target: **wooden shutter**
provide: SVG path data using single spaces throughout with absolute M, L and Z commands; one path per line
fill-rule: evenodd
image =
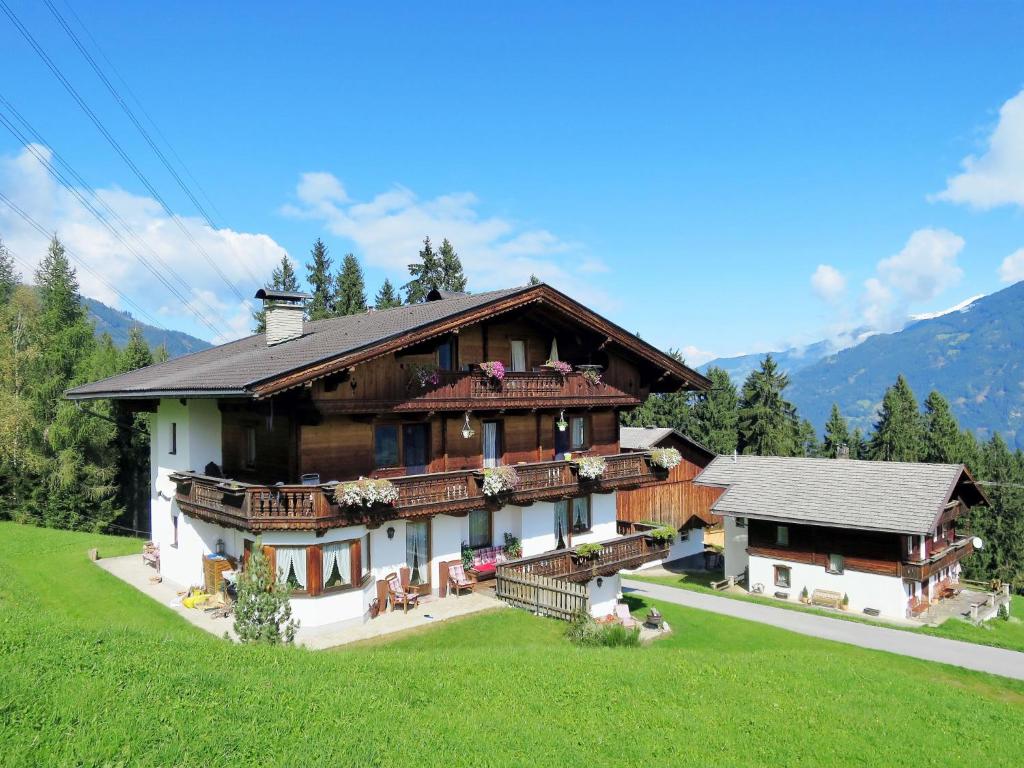
M 311 596 L 315 596 L 321 594 L 323 588 L 322 557 L 322 550 L 320 545 L 311 545 L 306 548 L 307 566 L 306 591 Z
M 271 573 L 276 580 L 277 574 L 276 553 L 274 547 L 270 546 L 263 546 L 262 548 L 264 556 L 267 558 L 270 566 Z
M 349 550 L 350 556 L 350 570 L 353 586 L 359 586 L 362 582 L 363 574 L 361 570 L 361 549 L 362 543 L 359 538 L 350 542 Z

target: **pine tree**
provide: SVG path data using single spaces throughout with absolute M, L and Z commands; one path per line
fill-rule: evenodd
M 461 261 L 453 246 L 448 239 L 444 238 L 438 252 L 441 263 L 442 276 L 439 287 L 443 290 L 455 292 L 465 292 L 467 287 L 467 279 L 464 274 Z
M 871 458 L 875 460 L 915 462 L 921 460 L 924 447 L 922 421 L 914 394 L 903 376 L 899 375 L 896 384 L 888 388 L 883 398 L 882 406 L 870 447 Z
M 738 393 L 729 375 L 724 369 L 714 366 L 705 373 L 712 382 L 711 390 L 692 407 L 692 424 L 690 436 L 720 455 L 733 453 L 737 449 Z
M 16 271 L 13 258 L 1 239 L 0 240 L 0 304 L 7 304 L 11 299 L 15 289 L 20 281 L 20 276 Z
M 796 429 L 799 423 L 795 417 L 795 408 L 784 398 L 783 393 L 789 382 L 788 375 L 780 371 L 774 358 L 769 354 L 764 358 L 759 369 L 752 372 L 743 385 L 738 414 L 739 440 L 742 453 L 769 456 L 780 456 L 795 455 L 798 451 Z
M 388 309 L 401 306 L 401 299 L 389 279 L 385 278 L 383 283 L 375 298 L 375 309 L 379 310 Z
M 119 401 L 115 405 L 117 465 L 118 506 L 126 510 L 125 525 L 136 531 L 149 530 L 150 491 L 149 484 L 149 456 L 150 444 L 149 435 L 150 415 L 146 413 L 133 413 Z M 139 325 L 130 328 L 128 343 L 120 352 L 117 364 L 118 372 L 128 372 L 153 364 L 153 355 Z
M 685 434 L 690 434 L 692 425 L 692 414 L 687 392 L 653 394 L 638 408 L 630 412 L 623 412 L 621 416 L 622 423 L 627 426 L 645 427 L 652 426 L 673 428 Z M 678 350 L 669 350 L 669 354 L 680 362 L 684 362 Z
M 318 237 L 311 250 L 312 262 L 307 265 L 307 281 L 310 286 L 312 296 L 309 302 L 307 312 L 310 320 L 319 320 L 333 316 L 335 300 L 334 289 L 334 283 L 331 273 L 332 260 L 328 255 L 327 247 Z
M 419 262 L 407 265 L 412 279 L 402 287 L 406 293 L 406 303 L 411 304 L 425 301 L 428 293 L 435 288 L 440 288 L 444 274 L 441 258 L 433 251 L 429 236 L 424 238 L 424 246 L 418 253 Z
M 826 424 L 822 449 L 824 457 L 835 458 L 839 455 L 840 446 L 845 446 L 849 449 L 851 458 L 853 453 L 848 425 L 846 420 L 840 412 L 838 405 L 833 403 L 829 419 Z
M 865 438 L 862 430 L 859 427 L 854 429 L 850 437 L 849 450 L 849 457 L 852 459 L 868 459 L 870 455 L 869 441 Z
M 292 263 L 286 253 L 282 258 L 281 263 L 273 269 L 270 283 L 265 284 L 266 288 L 270 289 L 295 292 L 299 291 L 299 282 Z M 254 333 L 263 333 L 266 329 L 265 309 L 261 309 L 252 313 L 255 321 Z
M 531 273 L 528 281 L 528 285 L 531 286 L 540 284 L 542 282 L 535 274 Z
M 797 455 L 807 457 L 817 457 L 821 455 L 821 448 L 814 425 L 807 419 L 798 420 L 796 428 L 797 440 Z
M 1012 583 L 1016 588 L 1024 584 L 1024 457 L 1019 450 L 1013 454 L 997 432 L 982 448 L 980 479 L 983 478 L 983 488 L 990 501 L 990 507 L 975 507 L 972 511 L 970 523 L 972 533 L 984 540 L 985 546 L 965 561 L 967 576 L 986 579 L 995 578 Z
M 364 278 L 362 270 L 357 259 L 351 252 L 344 256 L 342 268 L 338 274 L 334 312 L 336 316 L 342 316 L 365 313 L 367 307 Z
M 948 401 L 938 392 L 933 390 L 925 400 L 924 427 L 924 442 L 921 460 L 936 463 L 960 463 L 964 461 L 964 441 L 957 422 L 950 409 Z
M 288 586 L 280 582 L 272 570 L 270 561 L 263 552 L 262 540 L 257 538 L 252 548 L 247 564 L 238 576 L 237 597 L 234 612 L 234 630 L 241 642 L 248 643 L 280 644 L 282 641 L 289 644 L 293 642 L 298 623 L 292 620 Z

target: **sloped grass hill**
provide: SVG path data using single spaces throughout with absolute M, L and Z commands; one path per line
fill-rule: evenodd
M 948 766 L 953 765 L 1020 766 L 1024 753 L 1024 684 L 832 643 L 670 605 L 659 605 L 676 632 L 669 638 L 643 649 L 577 648 L 563 640 L 563 624 L 511 610 L 477 615 L 388 642 L 327 652 L 236 646 L 197 630 L 165 608 L 88 562 L 85 553 L 92 545 L 108 556 L 139 551 L 136 541 L 1 523 L 0 530 L 0 762 L 6 765 L 312 765 L 357 766 L 776 765 Z

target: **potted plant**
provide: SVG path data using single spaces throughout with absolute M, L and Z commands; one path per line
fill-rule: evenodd
M 481 370 L 492 382 L 500 384 L 505 377 L 506 372 L 504 365 L 501 361 L 487 361 L 479 364 Z
M 602 477 L 606 469 L 606 461 L 603 457 L 597 456 L 592 457 L 584 457 L 574 460 L 574 466 L 581 481 L 593 481 Z
M 484 495 L 492 498 L 513 491 L 519 482 L 518 474 L 513 467 L 503 466 L 483 470 L 483 478 L 482 491 Z
M 849 598 L 847 593 L 844 593 L 841 603 L 842 610 L 848 610 L 849 604 Z
M 670 544 L 674 541 L 676 534 L 676 530 L 670 526 L 661 526 L 650 531 L 648 534 L 653 541 L 660 544 Z
M 566 362 L 555 360 L 548 360 L 542 366 L 558 373 L 563 379 L 569 375 L 572 371 L 572 366 Z
M 463 541 L 461 545 L 461 560 L 465 569 L 468 569 L 472 567 L 475 555 L 474 551 L 467 542 Z
M 370 479 L 361 476 L 357 481 L 342 483 L 337 486 L 334 491 L 334 498 L 339 505 L 350 508 L 359 507 L 369 508 L 378 505 L 392 505 L 398 500 L 398 488 L 387 479 Z
M 574 550 L 574 556 L 579 561 L 589 561 L 597 558 L 603 549 L 603 545 L 596 543 L 585 543 L 577 546 Z
M 665 471 L 669 471 L 680 464 L 682 460 L 680 452 L 674 448 L 657 448 L 649 451 L 647 455 L 649 462 L 653 468 Z
M 522 555 L 522 548 L 520 539 L 509 532 L 503 533 L 504 541 L 503 551 L 509 559 L 519 559 Z
M 581 374 L 585 382 L 591 386 L 596 386 L 602 384 L 602 367 L 598 365 L 578 365 L 577 369 Z
M 805 604 L 809 604 L 809 594 L 808 590 L 805 585 L 801 590 L 799 598 L 801 603 Z
M 561 410 L 559 416 L 558 420 L 555 424 L 560 432 L 565 432 L 568 426 L 567 420 L 565 419 L 564 410 Z
M 430 386 L 437 386 L 440 382 L 440 373 L 437 365 L 433 364 L 413 364 L 408 367 L 409 376 L 408 385 L 409 390 L 420 389 L 424 389 Z

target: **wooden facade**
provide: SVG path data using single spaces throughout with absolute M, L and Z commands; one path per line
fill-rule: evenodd
M 672 432 L 660 441 L 656 447 L 669 447 L 678 449 L 682 457 L 681 463 L 669 471 L 665 482 L 624 492 L 617 495 L 617 518 L 625 530 L 638 523 L 656 523 L 682 530 L 690 528 L 721 525 L 722 519 L 711 512 L 711 508 L 725 489 L 696 485 L 693 481 L 714 458 L 714 454 Z

